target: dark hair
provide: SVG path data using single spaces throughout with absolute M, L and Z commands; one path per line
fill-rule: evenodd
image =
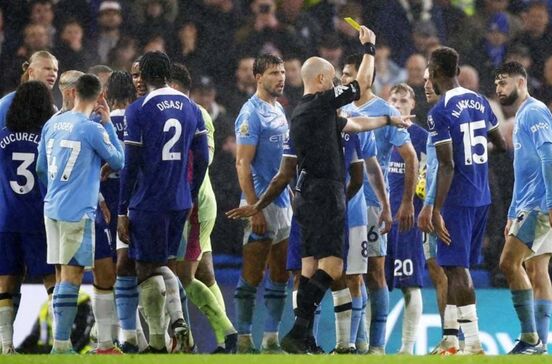
M 76 92 L 79 99 L 89 101 L 95 100 L 101 92 L 102 88 L 100 80 L 96 75 L 89 73 L 80 76 L 76 84 Z
M 255 60 L 253 67 L 253 75 L 261 74 L 262 75 L 266 70 L 272 66 L 279 65 L 284 63 L 282 59 L 278 56 L 270 54 L 265 54 L 258 56 Z
M 140 64 L 140 73 L 143 81 L 148 84 L 163 84 L 169 81 L 171 77 L 171 62 L 169 57 L 164 52 L 156 51 L 148 52 L 143 55 Z
M 496 69 L 494 73 L 495 75 L 495 79 L 498 79 L 500 75 L 504 75 L 513 76 L 517 75 L 527 79 L 528 76 L 526 71 L 522 64 L 518 62 L 514 61 L 510 62 L 508 62 L 503 64 Z
M 96 65 L 89 67 L 89 68 L 87 73 L 96 75 L 96 76 L 102 73 L 111 73 L 114 71 L 109 66 L 105 65 Z
M 439 47 L 431 53 L 430 59 L 430 63 L 439 69 L 439 73 L 440 73 L 446 77 L 452 78 L 457 76 L 458 70 L 459 59 L 459 55 L 455 49 L 447 47 Z
M 346 59 L 344 63 L 346 65 L 354 65 L 357 72 L 359 69 L 364 55 L 359 53 L 355 53 L 346 57 Z M 375 81 L 376 77 L 376 68 L 374 67 L 372 78 L 372 86 Z
M 171 69 L 171 80 L 180 84 L 184 89 L 188 91 L 191 89 L 192 81 L 190 73 L 186 66 L 180 63 L 173 63 Z
M 32 10 L 34 6 L 39 4 L 44 5 L 50 4 L 53 8 L 54 5 L 52 0 L 31 0 L 29 3 L 29 10 Z
M 13 132 L 39 132 L 46 121 L 54 114 L 53 99 L 48 87 L 44 83 L 37 81 L 29 81 L 21 84 L 17 89 L 12 103 L 8 111 L 6 118 L 6 127 Z
M 130 73 L 125 71 L 114 71 L 110 76 L 107 82 L 106 98 L 109 104 L 113 105 L 117 103 L 131 102 L 135 100 L 136 96 L 136 91 L 134 85 L 132 81 L 132 77 Z

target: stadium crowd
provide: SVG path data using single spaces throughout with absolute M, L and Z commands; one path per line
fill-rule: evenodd
M 38 88 L 32 80 L 46 82 L 53 95 L 47 111 L 60 123 L 69 123 L 69 109 L 95 115 L 108 131 L 96 137 L 117 146 L 125 128 L 125 156 L 118 147 L 95 151 L 110 167 L 100 169 L 104 182 L 126 163 L 121 173 L 121 202 L 114 206 L 100 198 L 99 216 L 105 220 L 109 243 L 116 238 L 108 232 L 118 230 L 120 243 L 133 241 L 131 252 L 117 250 L 117 265 L 112 265 L 111 251 L 95 257 L 93 311 L 103 313 L 96 317 L 99 353 L 113 353 L 114 317 L 119 314 L 127 351 L 163 352 L 167 340 L 170 352 L 192 352 L 195 346 L 187 326 L 186 298 L 208 317 L 216 335 L 219 353 L 256 352 L 251 340 L 252 307 L 266 267 L 270 268 L 265 279 L 265 303 L 269 312 L 261 349 L 280 352 L 278 334 L 289 271 L 300 272 L 302 266 L 284 269 L 291 210 L 289 198 L 276 197 L 278 178 L 291 177 L 307 158 L 299 145 L 286 147 L 281 167 L 277 152 L 260 148 L 263 139 L 255 139 L 254 131 L 271 123 L 261 118 L 251 118 L 258 108 L 265 111 L 259 99 L 280 103 L 275 121 L 295 120 L 306 105 L 302 91 L 323 92 L 309 74 L 335 68 L 331 78 L 366 89 L 382 104 L 368 112 L 351 104 L 366 94 L 337 94 L 327 103 L 342 106 L 350 121 L 340 129 L 357 133 L 390 124 L 373 133 L 378 152 L 365 150 L 349 160 L 351 181 L 356 160 L 365 160 L 374 199 L 383 202 L 385 193 L 376 171 L 369 168 L 368 158 L 386 168 L 403 168 L 404 180 L 400 180 L 402 200 L 391 197 L 390 206 L 396 225 L 387 220 L 377 232 L 359 230 L 365 236 L 403 233 L 414 226 L 414 191 L 408 170 L 416 171 L 425 149 L 428 128 L 437 137 L 438 131 L 430 121 L 431 95 L 428 79 L 439 89 L 456 79 L 447 69 L 455 56 L 439 50 L 453 48 L 459 53 L 459 86 L 484 96 L 470 101 L 478 104 L 489 124 L 489 160 L 490 205 L 482 248 L 483 262 L 470 264 L 491 271 L 495 286 L 504 287 L 516 276 L 500 262 L 504 244 L 504 228 L 513 191 L 514 120 L 518 107 L 503 101 L 496 94 L 497 75 L 525 78 L 529 93 L 552 109 L 552 4 L 546 1 L 500 0 L 379 0 L 375 1 L 221 0 L 35 0 L 0 2 L 0 92 L 4 95 L 18 89 L 10 101 L 19 107 L 25 90 L 21 81 Z M 135 182 L 155 185 L 155 178 L 131 168 L 145 157 L 136 151 L 151 135 L 142 134 L 141 114 L 159 112 L 147 100 L 165 96 L 160 112 L 186 107 L 188 98 L 181 94 L 190 95 L 193 118 L 200 114 L 195 129 L 182 131 L 189 137 L 190 164 L 181 172 L 193 199 L 211 194 L 216 198 L 216 218 L 213 222 L 211 240 L 214 253 L 243 254 L 242 272 L 235 294 L 237 320 L 233 324 L 226 315 L 223 299 L 215 280 L 210 250 L 206 250 L 202 238 L 198 253 L 189 246 L 176 255 L 194 263 L 167 267 L 145 262 L 157 253 L 139 244 L 133 221 L 146 221 L 139 233 L 149 237 L 159 217 L 131 213 L 139 204 L 146 211 L 190 204 L 192 200 L 168 201 L 173 185 L 136 203 Z M 316 352 L 316 342 L 300 341 L 312 328 L 317 296 L 331 286 L 336 312 L 336 325 L 347 334 L 337 338 L 336 353 L 367 351 L 373 354 L 384 353 L 385 322 L 388 308 L 389 269 L 406 273 L 415 269 L 386 260 L 389 248 L 376 252 L 368 251 L 358 271 L 347 272 L 342 281 L 330 271 L 338 266 L 324 254 L 306 279 L 304 256 L 302 274 L 296 274 L 294 300 L 297 319 L 291 333 L 284 338 L 286 352 Z M 43 279 L 49 294 L 53 294 L 53 311 L 76 299 L 82 274 L 60 257 L 62 284 Z M 471 298 L 458 299 L 460 319 L 476 326 L 462 326 L 469 353 L 479 354 L 475 308 Z M 46 209 L 46 230 L 63 229 L 62 220 L 72 221 L 72 212 L 55 210 L 65 202 L 56 200 L 48 181 L 48 196 L 56 208 Z M 144 345 L 139 319 L 121 319 L 129 313 L 120 308 L 139 304 L 136 281 L 140 287 L 140 305 L 149 327 L 149 346 Z M 167 289 L 166 309 L 170 326 L 161 321 L 152 298 L 159 296 L 159 284 Z M 200 235 L 207 219 L 196 206 L 185 232 Z M 542 341 L 522 330 L 523 353 L 541 353 Z M 458 329 L 445 329 L 439 354 L 456 353 L 458 345 L 447 346 L 447 337 L 458 337 Z M 415 115 L 421 142 L 417 144 L 414 131 L 400 129 L 410 113 Z M 400 286 L 407 300 L 418 301 L 419 283 Z M 70 330 L 66 328 L 52 352 L 68 352 Z M 471 293 L 460 273 L 446 270 L 449 281 L 459 280 L 458 289 Z M 403 353 L 412 353 L 414 328 L 412 332 L 403 332 Z M 36 62 L 53 62 L 47 77 L 36 76 Z M 253 216 L 249 225 L 226 216 L 241 203 L 245 208 L 229 216 Z M 250 173 L 262 175 L 267 184 L 262 197 Z M 181 159 L 181 155 L 163 147 L 163 160 Z M 14 111 L 3 109 L 9 128 L 17 122 Z M 349 17 L 372 28 L 354 29 L 343 18 Z M 40 179 L 51 171 L 44 159 L 37 168 Z M 367 295 L 372 306 L 371 321 L 363 317 Z M 369 331 L 370 348 L 362 347 L 361 331 Z M 269 236 L 266 228 L 277 220 L 281 229 Z M 79 267 L 92 266 L 90 262 L 74 255 Z M 211 179 L 208 188 L 195 182 L 203 180 L 203 172 Z M 255 164 L 255 155 L 263 155 L 264 169 Z M 134 301 L 116 301 L 128 291 Z M 138 96 L 145 96 L 143 105 L 130 104 Z M 171 216 L 168 220 L 186 221 L 188 211 L 180 217 Z M 172 128 L 180 132 L 175 124 L 164 124 L 163 133 Z M 381 207 L 368 206 L 378 219 Z M 439 303 L 446 326 L 447 314 L 443 302 Z M 277 138 L 288 125 L 270 132 Z M 513 62 L 524 69 L 499 67 Z M 259 210 L 267 206 L 266 217 L 259 218 Z M 398 109 L 395 114 L 381 110 L 391 110 L 388 102 Z M 363 53 L 374 57 L 370 67 Z M 45 127 L 42 138 L 55 132 Z M 40 144 L 44 155 L 53 149 Z M 179 92 L 167 91 L 166 81 Z M 367 112 L 366 117 L 355 119 L 358 112 Z M 505 136 L 504 145 L 494 133 Z M 287 155 L 296 165 L 284 163 Z M 131 254 L 137 265 L 128 265 Z M 361 139 L 350 143 L 371 144 Z M 338 317 L 340 312 L 348 312 L 349 317 Z M 166 340 L 167 325 L 172 339 Z M 257 207 L 247 213 L 248 204 Z M 359 335 L 357 343 L 349 333 Z M 366 286 L 361 275 L 367 272 Z M 296 182 L 300 192 L 301 175 Z

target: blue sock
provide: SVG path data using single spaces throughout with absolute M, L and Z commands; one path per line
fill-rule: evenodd
M 117 312 L 122 329 L 131 331 L 136 329 L 136 312 L 138 307 L 139 297 L 137 282 L 137 276 L 117 276 L 115 284 L 115 299 Z
M 384 347 L 385 345 L 386 327 L 387 317 L 389 309 L 389 292 L 387 287 L 369 291 L 372 316 L 370 328 L 370 347 Z
M 362 297 L 352 297 L 352 305 L 351 328 L 349 344 L 354 344 L 356 343 L 358 331 L 363 310 L 362 307 Z
M 264 300 L 268 313 L 265 322 L 265 332 L 278 332 L 285 304 L 287 293 L 286 291 L 287 283 L 279 283 L 273 282 L 268 276 L 265 281 L 264 290 Z
M 257 288 L 250 285 L 240 276 L 234 296 L 234 300 L 236 312 L 237 324 L 237 329 L 239 334 L 251 334 L 252 322 L 253 314 L 255 305 Z
M 314 337 L 317 344 L 317 346 L 319 342 L 317 338 L 318 337 L 318 333 L 319 325 L 321 317 L 321 308 L 319 305 L 315 310 L 312 325 L 312 331 L 313 337 Z
M 546 300 L 535 300 L 535 318 L 537 331 L 540 339 L 546 346 L 548 342 L 550 320 L 552 312 L 552 301 Z
M 533 294 L 532 288 L 527 290 L 520 290 L 512 291 L 512 299 L 514 307 L 521 325 L 521 331 L 522 335 L 529 333 L 535 333 L 536 329 L 534 309 Z
M 65 341 L 70 340 L 71 331 L 77 311 L 77 306 L 79 286 L 65 281 L 63 281 L 58 284 L 57 291 L 53 298 L 54 302 L 53 304 L 56 323 L 55 328 L 56 329 L 55 336 L 55 340 L 61 340 Z
M 184 318 L 190 329 L 191 329 L 191 324 L 189 314 L 188 302 L 186 293 L 184 288 L 180 279 L 178 279 L 179 291 L 180 299 L 183 312 Z
M 355 344 L 357 343 L 366 342 L 367 344 L 367 335 L 365 323 L 365 317 L 366 313 L 365 309 L 368 302 L 368 296 L 365 284 L 361 284 L 361 289 L 362 307 L 360 323 L 359 325 Z

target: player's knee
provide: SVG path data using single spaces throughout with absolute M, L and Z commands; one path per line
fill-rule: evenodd
M 514 261 L 510 256 L 506 254 L 502 254 L 499 263 L 499 268 L 501 272 L 508 276 L 515 273 L 517 267 L 514 265 L 516 265 Z
M 214 276 L 211 271 L 205 270 L 199 270 L 199 268 L 196 272 L 195 277 L 197 279 L 209 287 L 216 283 L 216 281 Z

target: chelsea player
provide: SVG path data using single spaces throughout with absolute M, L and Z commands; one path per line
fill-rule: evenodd
M 479 337 L 475 300 L 475 292 L 469 272 L 469 267 L 477 262 L 485 228 L 490 200 L 488 173 L 487 139 L 491 140 L 499 150 L 504 150 L 504 141 L 499 131 L 497 120 L 485 98 L 474 92 L 460 87 L 457 79 L 459 55 L 456 51 L 447 47 L 441 47 L 432 52 L 429 64 L 429 73 L 435 92 L 442 97 L 432 109 L 428 121 L 431 137 L 436 149 L 438 164 L 436 193 L 432 219 L 434 230 L 438 237 L 437 254 L 437 261 L 444 269 L 448 279 L 448 290 L 447 305 L 457 306 L 458 314 L 458 322 L 465 336 L 465 354 L 483 354 Z M 453 332 L 445 333 L 445 338 L 452 355 L 458 350 L 458 325 Z
M 506 276 L 511 290 L 513 303 L 521 325 L 521 339 L 509 353 L 511 354 L 537 355 L 546 353 L 546 344 L 548 339 L 550 318 L 552 307 L 552 290 L 548 268 L 552 245 L 552 115 L 545 104 L 529 95 L 527 87 L 527 74 L 522 65 L 516 62 L 502 64 L 495 72 L 496 93 L 502 105 L 513 106 L 516 111 L 513 135 L 514 153 L 514 188 L 505 231 L 506 242 L 501 255 L 500 267 Z

